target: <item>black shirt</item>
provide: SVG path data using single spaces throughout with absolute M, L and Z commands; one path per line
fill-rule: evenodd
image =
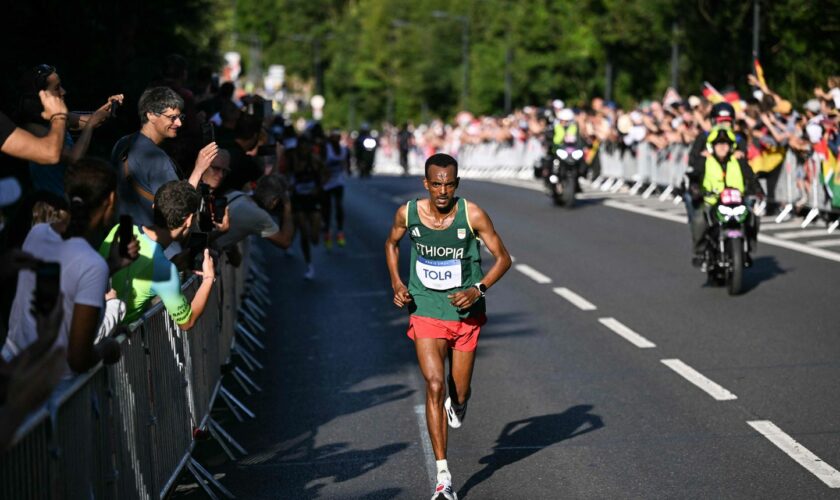
M 4 144 L 7 139 L 12 133 L 15 130 L 16 126 L 14 122 L 4 114 L 0 111 L 0 148 Z

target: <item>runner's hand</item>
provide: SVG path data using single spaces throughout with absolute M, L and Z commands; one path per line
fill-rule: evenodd
M 393 287 L 394 291 L 394 298 L 393 300 L 396 305 L 401 308 L 408 303 L 412 302 L 413 300 L 406 287 L 403 283 L 399 283 Z
M 449 300 L 453 306 L 459 309 L 465 309 L 476 303 L 479 299 L 481 294 L 478 289 L 474 287 L 470 287 L 469 289 L 448 295 Z

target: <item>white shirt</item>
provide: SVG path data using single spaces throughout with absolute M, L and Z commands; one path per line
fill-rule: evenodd
M 47 224 L 38 224 L 31 229 L 24 242 L 22 249 L 41 261 L 56 262 L 61 265 L 60 288 L 63 295 L 63 318 L 54 347 L 67 347 L 74 308 L 76 304 L 85 305 L 102 309 L 104 305 L 104 295 L 107 290 L 109 273 L 107 263 L 83 238 L 76 237 L 64 240 Z M 20 270 L 18 277 L 17 288 L 9 319 L 9 333 L 2 350 L 2 355 L 5 360 L 11 360 L 38 338 L 35 320 L 30 311 L 36 283 L 36 274 L 29 270 Z M 68 364 L 65 370 L 65 377 L 73 374 Z

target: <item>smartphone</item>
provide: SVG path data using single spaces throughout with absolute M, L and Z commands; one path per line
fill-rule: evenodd
M 42 262 L 37 265 L 35 272 L 36 274 L 36 281 L 34 305 L 35 310 L 40 313 L 45 314 L 49 313 L 54 307 L 58 299 L 60 292 L 60 282 L 61 268 L 60 263 Z
M 222 196 L 214 198 L 213 203 L 213 216 L 214 222 L 218 223 L 222 223 L 224 218 L 225 212 L 228 202 L 227 198 Z
M 194 232 L 190 234 L 189 244 L 188 246 L 191 257 L 192 270 L 202 270 L 203 266 L 203 256 L 204 250 L 209 246 L 209 240 L 208 233 L 200 232 Z
M 210 122 L 206 122 L 201 124 L 202 141 L 203 147 L 211 143 L 215 142 L 215 129 L 214 125 Z
M 129 215 L 121 215 L 119 219 L 119 255 L 124 258 L 128 258 L 128 246 L 133 238 L 133 218 Z
M 113 118 L 112 119 L 116 117 L 116 113 L 120 105 L 119 101 L 115 100 L 111 100 L 110 103 L 110 118 Z

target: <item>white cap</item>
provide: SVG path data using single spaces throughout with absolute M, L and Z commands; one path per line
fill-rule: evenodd
M 3 178 L 0 178 L 0 207 L 3 207 L 11 205 L 19 199 L 22 193 L 21 187 L 17 180 L 13 177 L 7 177 Z
M 563 109 L 562 109 L 558 115 L 558 119 L 561 121 L 573 121 L 575 117 L 574 113 L 571 109 L 565 108 Z
M 806 133 L 810 142 L 814 144 L 818 143 L 822 139 L 823 131 L 822 126 L 817 123 L 811 122 L 806 127 Z
M 563 109 L 565 106 L 565 102 L 560 99 L 554 99 L 552 102 L 552 107 L 556 109 Z
M 820 103 L 817 99 L 810 99 L 805 103 L 804 107 L 806 110 L 811 112 L 815 114 L 819 113 L 821 108 Z

